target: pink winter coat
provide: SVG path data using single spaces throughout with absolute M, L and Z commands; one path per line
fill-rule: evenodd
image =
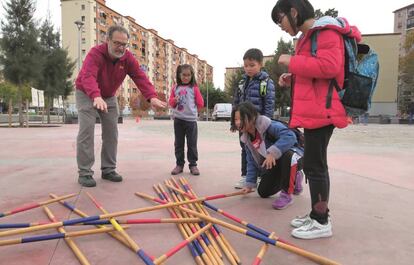
M 348 124 L 345 110 L 335 89 L 332 96 L 332 103 L 330 108 L 326 108 L 326 103 L 328 91 L 329 83 L 332 78 L 336 79 L 339 86 L 342 87 L 344 80 L 344 45 L 342 35 L 350 32 L 352 28 L 351 36 L 355 37 L 358 42 L 361 38 L 360 33 L 356 27 L 350 27 L 346 20 L 343 20 L 346 26 L 342 27 L 336 19 L 329 17 L 324 17 L 314 22 L 313 26 L 306 34 L 301 36 L 297 43 L 295 54 L 291 58 L 288 70 L 293 74 L 293 79 L 291 117 L 289 125 L 293 128 L 300 127 L 310 129 L 320 128 L 331 124 L 339 128 L 344 128 Z M 321 29 L 317 38 L 317 50 L 316 57 L 312 57 L 311 52 L 311 33 L 318 29 Z

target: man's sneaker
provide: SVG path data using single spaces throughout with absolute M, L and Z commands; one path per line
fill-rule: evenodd
M 289 205 L 293 203 L 293 200 L 291 195 L 282 190 L 279 195 L 276 199 L 272 204 L 272 207 L 275 209 L 279 210 L 287 208 Z
M 88 175 L 84 176 L 79 176 L 78 181 L 78 183 L 82 185 L 84 187 L 94 187 L 96 186 L 96 182 L 91 175 Z
M 112 172 L 104 174 L 103 172 L 101 178 L 107 180 L 114 182 L 121 182 L 123 180 L 122 176 L 120 176 L 117 172 L 113 171 Z
M 321 224 L 317 221 L 313 219 L 311 219 L 311 221 L 306 224 L 305 224 L 298 228 L 293 229 L 291 233 L 293 237 L 299 238 L 302 239 L 313 239 L 327 237 L 331 237 L 332 235 L 332 227 L 330 219 L 327 220 L 329 221 L 325 224 Z
M 312 220 L 309 215 L 310 214 L 307 214 L 303 216 L 296 216 L 291 222 L 291 226 L 298 228 L 302 226 L 311 222 Z
M 191 174 L 194 175 L 200 175 L 200 172 L 198 168 L 196 167 L 198 166 L 190 166 L 189 169 Z
M 295 182 L 294 192 L 292 192 L 296 195 L 299 195 L 303 190 L 303 188 L 302 183 L 304 174 L 302 170 L 298 171 L 297 171 L 296 175 Z
M 246 176 L 241 176 L 240 180 L 237 182 L 236 183 L 234 186 L 235 189 L 240 189 L 244 188 L 246 181 Z
M 171 172 L 171 175 L 176 175 L 183 172 L 183 166 L 181 166 L 177 165 Z

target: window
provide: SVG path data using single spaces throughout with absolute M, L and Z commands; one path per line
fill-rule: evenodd
M 407 17 L 409 18 L 414 17 L 414 8 L 411 8 L 407 10 Z
M 84 38 L 82 38 L 82 44 L 85 44 L 86 43 L 86 39 Z
M 85 16 L 81 16 L 81 21 L 85 22 L 83 21 L 85 21 Z
M 82 55 L 85 56 L 86 52 L 86 50 L 84 49 L 82 49 Z
M 85 5 L 83 3 L 81 6 L 81 10 L 85 10 Z
M 414 27 L 414 17 L 412 18 L 411 18 L 407 20 L 407 24 L 406 28 L 408 29 Z

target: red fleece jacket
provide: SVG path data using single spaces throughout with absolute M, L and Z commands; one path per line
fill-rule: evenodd
M 124 56 L 117 60 L 111 59 L 108 52 L 108 46 L 106 43 L 93 47 L 86 57 L 81 70 L 76 80 L 76 88 L 84 92 L 92 99 L 99 97 L 107 98 L 114 96 L 117 90 L 124 80 L 126 75 L 129 75 L 144 96 L 148 100 L 157 96 L 154 87 L 148 79 L 145 73 L 141 70 L 138 62 L 128 50 L 125 52 Z

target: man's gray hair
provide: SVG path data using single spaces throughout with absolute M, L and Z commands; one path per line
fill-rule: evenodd
M 113 25 L 108 28 L 107 35 L 110 40 L 112 40 L 113 33 L 116 31 L 127 34 L 128 40 L 130 36 L 126 28 L 120 25 Z

